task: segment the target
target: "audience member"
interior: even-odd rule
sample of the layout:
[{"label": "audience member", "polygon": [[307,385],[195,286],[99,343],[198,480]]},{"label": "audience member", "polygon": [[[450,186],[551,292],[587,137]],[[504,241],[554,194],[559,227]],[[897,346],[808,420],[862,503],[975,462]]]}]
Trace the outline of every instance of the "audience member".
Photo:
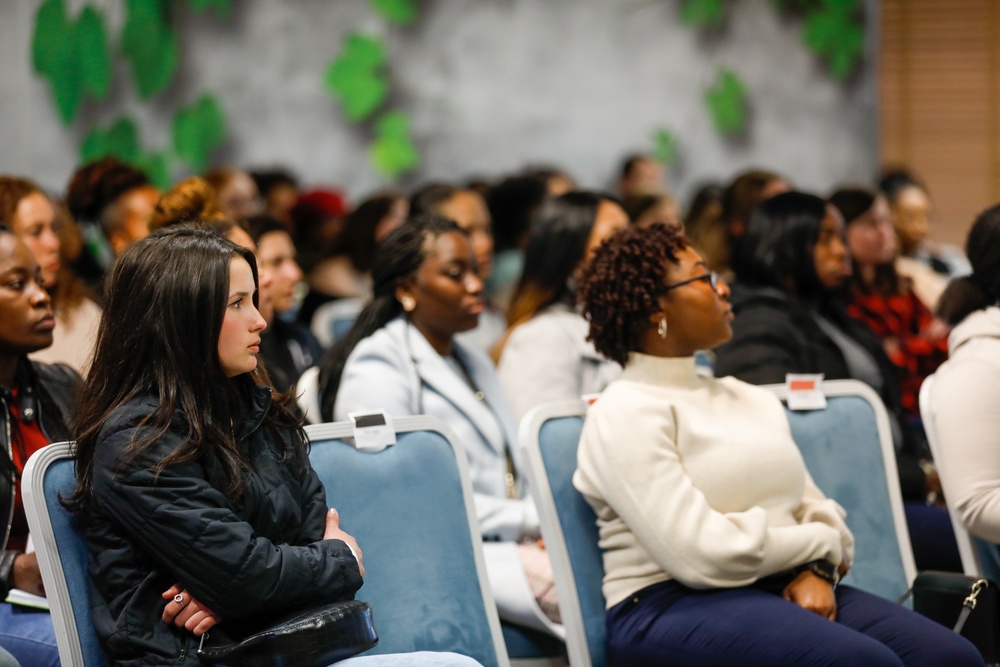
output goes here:
[{"label": "audience member", "polygon": [[996,545],[1000,542],[1000,413],[997,409],[997,398],[1000,394],[1000,204],[984,211],[976,219],[968,236],[966,249],[973,271],[971,275],[954,279],[941,298],[938,312],[947,322],[955,326],[949,338],[950,358],[938,370],[931,392],[931,400],[940,448],[941,480],[945,495],[969,532],[992,543],[989,548],[981,549],[981,561],[988,576],[1000,581],[1000,560]]},{"label": "audience member", "polygon": [[79,373],[84,373],[89,363],[100,317],[100,308],[89,296],[89,291],[71,271],[63,251],[63,226],[76,224],[59,210],[42,190],[33,182],[16,177],[0,176],[0,222],[4,222],[31,250],[42,271],[42,279],[53,300],[57,324],[51,345],[32,353],[32,359],[46,363],[66,363]]},{"label": "audience member", "polygon": [[244,221],[250,217],[261,212],[263,207],[260,194],[254,181],[249,174],[235,167],[225,166],[211,169],[201,176],[208,183],[215,192],[219,208],[227,219],[238,221]]},{"label": "audience member", "polygon": [[919,569],[961,570],[957,549],[946,510],[938,504],[927,504],[939,498],[940,484],[925,443],[908,427],[902,414],[897,372],[876,336],[861,322],[849,316],[839,292],[851,274],[844,236],[843,222],[838,210],[814,195],[790,191],[762,202],[754,212],[735,267],[738,280],[731,295],[736,317],[732,339],[716,349],[716,376],[730,375],[753,384],[785,383],[787,373],[823,373],[826,379],[857,379],[871,386],[880,396],[890,414],[903,499]]},{"label": "audience member", "polygon": [[716,183],[705,183],[696,190],[684,219],[683,226],[685,236],[706,261],[711,269],[723,274],[728,269],[729,247],[728,232],[722,217],[724,188]]},{"label": "audience member", "polygon": [[984,665],[974,645],[945,627],[889,601],[837,582],[850,568],[855,546],[841,507],[823,495],[811,479],[793,439],[781,403],[773,394],[732,378],[715,379],[698,374],[693,354],[725,342],[732,334],[728,288],[676,231],[658,224],[648,229],[631,228],[605,242],[582,275],[581,298],[596,349],[626,368],[587,412],[573,483],[596,512],[604,561],[609,663],[625,665],[883,665],[890,666]]},{"label": "audience member", "polygon": [[683,224],[677,203],[673,196],[663,192],[632,195],[622,201],[622,206],[632,224],[639,227],[647,227],[658,222],[683,229]]},{"label": "audience member", "polygon": [[52,621],[48,612],[3,602],[11,587],[44,597],[45,591],[35,552],[27,550],[28,530],[21,494],[21,474],[30,455],[51,443],[70,439],[69,427],[73,422],[73,410],[78,395],[80,377],[67,365],[49,365],[29,360],[27,354],[51,345],[56,320],[42,276],[43,272],[31,250],[6,226],[0,225],[0,407],[0,511],[0,617],[0,645],[26,667],[58,667],[59,657]]},{"label": "audience member", "polygon": [[[432,214],[450,219],[468,232],[473,251],[478,265],[480,277],[485,281],[489,280],[492,271],[494,244],[490,214],[484,200],[474,191],[442,183],[424,186],[411,197],[410,214],[414,216]],[[488,353],[503,335],[506,328],[506,319],[501,309],[484,296],[484,307],[476,327],[459,334],[459,340],[465,345]]]},{"label": "audience member", "polygon": [[145,173],[112,157],[107,157],[83,165],[71,177],[66,193],[66,204],[72,216],[82,227],[85,251],[74,267],[76,274],[101,298],[102,278],[116,256],[120,255],[130,244],[146,236],[149,232],[148,224],[152,209],[159,196],[159,191],[153,186]]},{"label": "audience member", "polygon": [[760,202],[791,189],[789,181],[776,173],[758,169],[752,169],[738,174],[724,190],[722,201],[722,220],[725,231],[728,251],[724,261],[720,261],[717,271],[725,277],[732,276],[731,267],[739,253],[739,247],[746,232],[751,212]]},{"label": "audience member", "polygon": [[582,191],[569,193],[544,204],[533,221],[525,252],[525,267],[509,313],[511,328],[496,350],[500,381],[514,409],[515,416],[520,419],[532,408],[549,401],[578,398],[582,395],[600,392],[620,371],[620,366],[601,357],[587,340],[587,325],[576,309],[576,275],[590,260],[595,249],[610,235],[628,224],[628,217],[615,201],[604,195]]},{"label": "audience member", "polygon": [[328,189],[317,189],[301,193],[289,213],[292,224],[291,234],[296,247],[299,264],[307,275],[311,274],[316,265],[323,259],[329,256],[331,247],[343,230],[345,217],[348,212],[348,204],[343,194],[336,190]]},{"label": "audience member", "polygon": [[263,201],[264,208],[263,213],[277,219],[291,229],[290,209],[294,206],[299,194],[299,186],[294,176],[287,169],[251,170],[250,174]]},{"label": "audience member", "polygon": [[492,188],[486,201],[493,225],[495,256],[490,278],[487,282],[487,293],[501,309],[506,310],[509,306],[519,278],[522,272],[524,259],[523,252],[531,220],[537,210],[548,197],[548,181],[534,176],[515,176],[506,178]]},{"label": "audience member", "polygon": [[865,188],[844,188],[832,193],[830,200],[846,222],[846,240],[853,267],[853,273],[848,294],[848,314],[866,324],[881,341],[887,354],[896,367],[900,383],[900,399],[907,416],[914,420],[919,420],[918,396],[921,383],[947,358],[947,325],[935,318],[914,293],[910,280],[898,274],[895,267],[896,239],[892,226],[888,204],[883,196]]},{"label": "audience member", "polygon": [[[217,626],[237,640],[250,628],[273,620],[275,614],[355,597],[364,573],[362,552],[354,538],[340,529],[337,511],[327,508],[324,488],[309,463],[306,438],[291,410],[292,398],[276,395],[257,365],[257,347],[265,322],[256,308],[257,278],[253,254],[206,229],[178,227],[161,231],[131,248],[117,262],[110,277],[107,304],[95,358],[80,410],[77,457],[78,487],[69,504],[80,514],[90,551],[91,617],[111,664],[177,663],[179,654],[194,656],[204,633]],[[358,665],[449,664],[448,655],[356,658]],[[135,363],[123,368],[118,359],[123,349],[131,350]]]},{"label": "audience member", "polygon": [[536,165],[537,166],[530,166],[522,172],[523,176],[540,180],[546,184],[547,196],[550,198],[558,197],[576,189],[576,182],[570,174],[563,170],[556,167]]},{"label": "audience member", "polygon": [[319,362],[323,350],[309,329],[294,319],[297,291],[303,277],[302,271],[296,261],[296,250],[288,231],[280,221],[265,215],[252,216],[248,221],[250,233],[256,244],[256,260],[261,274],[266,275],[267,283],[266,296],[270,311],[261,311],[269,328],[261,336],[260,353],[264,360],[274,387],[280,392],[286,392],[297,382],[303,371]]},{"label": "audience member", "polygon": [[617,187],[619,196],[623,201],[633,196],[665,191],[664,174],[663,165],[649,154],[637,153],[628,156],[624,159],[620,167]]},{"label": "audience member", "polygon": [[[482,353],[456,341],[456,334],[474,327],[483,308],[482,283],[468,233],[446,218],[429,215],[414,217],[390,234],[380,248],[373,267],[374,295],[344,339],[336,343],[324,359],[319,376],[321,418],[325,421],[347,419],[350,413],[381,409],[393,416],[428,414],[444,420],[467,452],[480,528],[487,545],[487,566],[496,572],[497,562],[514,560],[537,561],[543,554],[538,546],[539,524],[536,508],[526,493],[517,441],[517,425],[490,360]],[[547,614],[557,615],[551,571],[537,580],[532,592]],[[500,607],[502,616],[511,610]]]},{"label": "audience member", "polygon": [[[256,245],[250,235],[242,225],[225,217],[218,205],[215,192],[203,178],[191,177],[178,183],[164,193],[157,202],[150,218],[150,230],[154,231],[165,227],[184,223],[203,224],[213,229],[229,240],[252,251],[256,250]],[[266,291],[265,279],[261,276],[261,290]],[[261,309],[268,302],[262,297]]]},{"label": "audience member", "polygon": [[894,170],[883,174],[879,186],[887,198],[891,209],[892,220],[899,243],[899,256],[896,261],[898,272],[913,281],[914,291],[928,309],[934,311],[950,277],[969,274],[971,270],[968,261],[958,248],[932,243],[929,239],[933,211],[928,189],[910,173],[903,170]]}]

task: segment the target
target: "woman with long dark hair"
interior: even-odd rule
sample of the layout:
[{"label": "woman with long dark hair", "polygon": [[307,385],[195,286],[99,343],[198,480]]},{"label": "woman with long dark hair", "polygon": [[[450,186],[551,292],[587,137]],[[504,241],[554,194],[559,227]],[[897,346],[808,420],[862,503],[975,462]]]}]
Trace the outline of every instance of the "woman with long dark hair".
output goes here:
[{"label": "woman with long dark hair", "polygon": [[544,203],[532,223],[525,252],[524,269],[509,312],[510,328],[497,348],[498,372],[503,386],[514,407],[515,416],[520,419],[532,408],[549,401],[571,399],[601,391],[621,370],[618,366],[601,357],[586,339],[587,324],[577,312],[575,281],[577,273],[585,266],[600,243],[617,230],[628,225],[628,216],[616,201],[602,194],[576,191]]},{"label": "woman with long dark hair", "polygon": [[[80,513],[90,551],[91,617],[111,664],[190,664],[203,634],[214,627],[234,638],[285,613],[352,597],[363,581],[362,553],[353,537],[340,530],[337,512],[326,507],[326,494],[306,455],[306,438],[291,410],[292,398],[275,394],[256,359],[265,322],[257,310],[257,269],[253,254],[208,229],[182,226],[165,229],[129,247],[116,263],[108,280],[106,309],[78,420],[77,453],[78,486],[69,504]],[[368,658],[374,664],[407,664],[386,656]]]},{"label": "woman with long dark hair", "polygon": [[0,646],[16,656],[23,665],[56,666],[60,663],[50,613],[3,602],[10,588],[44,596],[44,587],[35,552],[28,552],[28,528],[21,498],[20,477],[28,458],[36,451],[54,442],[68,440],[81,378],[67,365],[49,365],[29,360],[28,355],[51,345],[56,321],[41,269],[32,252],[9,228],[0,223]]},{"label": "woman with long dark hair", "polygon": [[940,482],[930,463],[930,453],[926,445],[905,422],[897,372],[877,337],[864,324],[849,315],[840,292],[851,274],[842,218],[836,208],[814,195],[792,191],[763,201],[753,212],[735,266],[737,281],[731,296],[736,317],[731,341],[716,348],[716,376],[730,375],[753,384],[784,383],[787,373],[823,373],[826,379],[857,379],[871,386],[886,404],[893,430],[900,482],[918,569],[960,570],[960,562],[946,510],[932,501],[939,496]]},{"label": "woman with long dark hair", "polygon": [[993,544],[987,549],[981,549],[981,561],[987,574],[996,580],[1000,575],[1000,518],[1000,412],[997,408],[997,398],[1000,394],[1000,205],[995,205],[978,215],[969,233],[966,249],[974,273],[953,280],[940,300],[939,315],[954,328],[949,338],[950,357],[938,371],[930,394],[940,445],[941,482],[947,498],[969,532]]},{"label": "woman with long dark hair", "polygon": [[[538,548],[539,522],[536,508],[526,492],[516,437],[517,425],[488,356],[457,341],[456,334],[474,328],[482,308],[482,284],[468,234],[451,220],[431,215],[412,218],[390,234],[380,248],[373,267],[374,295],[346,336],[333,347],[324,360],[319,374],[321,420],[346,420],[351,413],[382,409],[393,416],[430,414],[448,423],[467,454],[480,528],[485,540],[487,566],[492,572],[513,570],[505,564],[532,560],[544,574],[529,581],[536,599],[550,618],[558,616],[547,555]],[[501,616],[514,617],[509,608],[500,605]],[[534,611],[534,600],[526,599],[529,613]],[[549,629],[547,622],[539,616],[540,629]]]},{"label": "woman with long dark hair", "polygon": [[850,567],[855,546],[841,507],[816,488],[792,439],[784,409],[774,394],[732,378],[709,378],[697,371],[694,353],[724,343],[733,333],[728,287],[675,230],[655,224],[647,229],[630,228],[603,244],[581,278],[581,299],[596,349],[625,366],[622,375],[608,387],[586,416],[573,483],[595,510],[603,555],[609,664],[637,666],[669,664],[676,667],[718,665],[844,665],[887,666],[984,665],[974,646],[951,630],[887,600],[837,583]]}]

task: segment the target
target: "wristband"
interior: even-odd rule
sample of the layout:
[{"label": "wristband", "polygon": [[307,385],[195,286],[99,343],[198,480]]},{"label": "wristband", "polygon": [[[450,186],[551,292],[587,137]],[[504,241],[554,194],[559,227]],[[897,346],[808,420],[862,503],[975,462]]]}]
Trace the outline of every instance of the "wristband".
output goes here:
[{"label": "wristband", "polygon": [[835,587],[839,582],[840,577],[836,566],[831,562],[824,559],[820,559],[805,564],[799,568],[799,572],[808,571],[831,584]]},{"label": "wristband", "polygon": [[8,550],[0,553],[0,593],[5,600],[10,589],[13,588],[13,578],[14,562],[21,552],[13,550]]}]

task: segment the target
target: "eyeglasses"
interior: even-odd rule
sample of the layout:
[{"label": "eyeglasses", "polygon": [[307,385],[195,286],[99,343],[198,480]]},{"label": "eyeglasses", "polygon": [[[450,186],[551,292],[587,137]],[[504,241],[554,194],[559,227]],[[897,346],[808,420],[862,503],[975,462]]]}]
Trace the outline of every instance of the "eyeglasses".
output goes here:
[{"label": "eyeglasses", "polygon": [[707,281],[710,285],[712,290],[715,291],[719,283],[719,275],[713,271],[707,273],[670,284],[666,285],[663,292],[698,281]]}]

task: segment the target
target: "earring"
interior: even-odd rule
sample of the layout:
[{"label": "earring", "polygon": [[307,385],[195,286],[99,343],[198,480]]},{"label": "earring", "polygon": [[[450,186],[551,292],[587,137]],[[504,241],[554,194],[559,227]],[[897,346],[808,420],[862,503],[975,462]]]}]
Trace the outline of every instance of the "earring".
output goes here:
[{"label": "earring", "polygon": [[416,305],[415,300],[412,296],[403,296],[400,300],[402,307],[405,312],[412,312],[415,308]]},{"label": "earring", "polygon": [[657,328],[657,332],[660,338],[665,340],[667,336],[668,326],[667,321],[665,316],[662,316],[658,324]]}]

